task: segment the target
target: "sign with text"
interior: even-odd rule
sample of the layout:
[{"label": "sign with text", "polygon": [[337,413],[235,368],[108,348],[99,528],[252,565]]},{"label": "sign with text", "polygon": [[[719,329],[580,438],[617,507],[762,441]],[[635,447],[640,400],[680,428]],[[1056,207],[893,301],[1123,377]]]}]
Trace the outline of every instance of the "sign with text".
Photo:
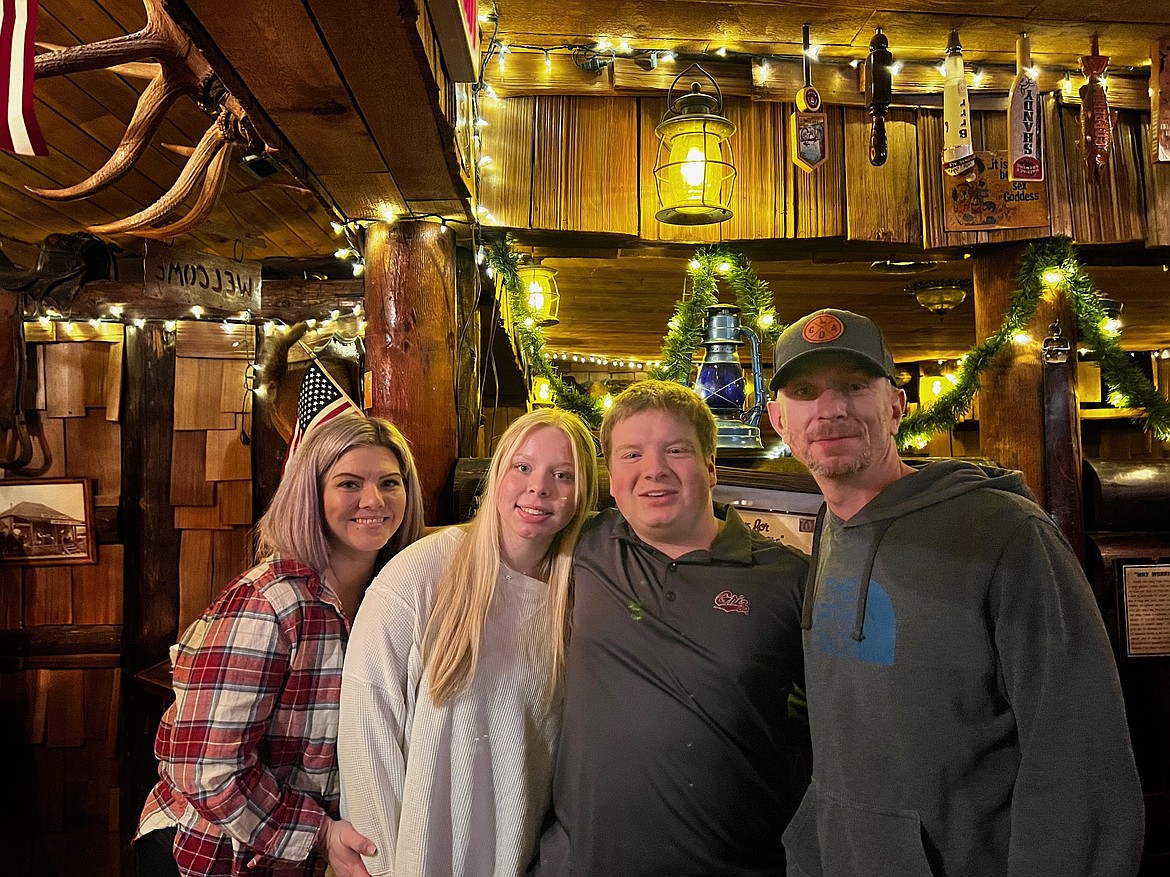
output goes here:
[{"label": "sign with text", "polygon": [[1123,605],[1126,627],[1126,653],[1128,657],[1159,656],[1170,656],[1170,564],[1127,566],[1123,568]]},{"label": "sign with text", "polygon": [[261,263],[254,261],[238,261],[195,251],[177,248],[151,241],[147,245],[145,260],[144,292],[147,299],[233,313],[248,309],[257,312],[261,306]]},{"label": "sign with text", "polygon": [[811,554],[816,516],[796,513],[763,511],[742,507],[736,507],[747,529],[784,544],[792,545],[807,554]]},{"label": "sign with text", "polygon": [[943,176],[944,203],[944,227],[947,232],[1046,226],[1050,224],[1047,187],[1043,181],[1010,180],[1007,150],[975,152],[976,178],[969,182]]}]

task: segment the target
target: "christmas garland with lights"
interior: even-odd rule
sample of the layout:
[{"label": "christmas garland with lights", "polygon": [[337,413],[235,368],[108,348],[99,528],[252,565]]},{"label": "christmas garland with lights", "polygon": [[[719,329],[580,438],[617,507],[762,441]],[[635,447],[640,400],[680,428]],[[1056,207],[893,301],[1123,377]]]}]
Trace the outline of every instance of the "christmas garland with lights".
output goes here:
[{"label": "christmas garland with lights", "polygon": [[1068,295],[1076,317],[1079,338],[1097,355],[1103,379],[1110,392],[1109,401],[1116,407],[1145,409],[1143,427],[1162,441],[1170,441],[1170,403],[1134,365],[1122,349],[1114,333],[1106,330],[1107,317],[1093,284],[1076,257],[1072,241],[1066,237],[1056,237],[1030,244],[1026,250],[1018,277],[1019,288],[1013,295],[1001,326],[996,333],[971,349],[962,360],[955,385],[939,397],[931,407],[917,411],[903,420],[898,435],[900,448],[924,447],[930,435],[951,430],[969,409],[980,386],[980,375],[1017,333],[1022,332],[1034,315],[1043,294],[1059,290]]},{"label": "christmas garland with lights", "polygon": [[739,251],[718,243],[700,248],[691,262],[688,271],[692,291],[690,297],[679,300],[663,341],[660,365],[650,371],[650,378],[685,383],[689,380],[694,350],[702,341],[705,322],[705,309],[717,303],[718,280],[725,279],[735,294],[736,304],[740,308],[742,324],[753,330],[759,339],[762,350],[771,348],[784,327],[777,323],[772,296],[768,284],[756,275],[748,259]]},{"label": "christmas garland with lights", "polygon": [[546,378],[549,382],[553,402],[557,407],[575,413],[592,428],[600,427],[602,410],[598,401],[564,380],[546,355],[544,334],[537,322],[525,294],[518,274],[519,254],[512,250],[505,238],[498,238],[486,248],[486,258],[493,274],[497,277],[505,292],[512,319],[515,344],[524,355],[531,373]]}]

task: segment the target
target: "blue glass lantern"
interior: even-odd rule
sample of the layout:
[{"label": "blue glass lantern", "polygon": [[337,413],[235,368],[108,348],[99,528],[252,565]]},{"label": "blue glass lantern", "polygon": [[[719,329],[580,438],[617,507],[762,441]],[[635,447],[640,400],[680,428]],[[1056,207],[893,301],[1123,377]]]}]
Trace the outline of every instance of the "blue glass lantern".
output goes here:
[{"label": "blue glass lantern", "polygon": [[[762,449],[759,424],[765,405],[764,385],[759,340],[753,331],[741,324],[739,307],[719,304],[706,308],[706,326],[702,345],[706,351],[698,372],[694,388],[712,410],[716,420],[718,448]],[[750,408],[746,407],[746,385],[743,368],[739,360],[739,348],[745,343],[740,338],[746,338],[750,348],[755,400]]]}]

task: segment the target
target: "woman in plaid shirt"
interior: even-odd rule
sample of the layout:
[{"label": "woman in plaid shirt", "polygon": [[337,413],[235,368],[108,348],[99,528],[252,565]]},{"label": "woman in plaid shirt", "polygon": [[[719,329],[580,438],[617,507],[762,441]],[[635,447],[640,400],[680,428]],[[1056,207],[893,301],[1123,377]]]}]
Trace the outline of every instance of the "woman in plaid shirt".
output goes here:
[{"label": "woman in plaid shirt", "polygon": [[155,747],[161,779],[147,799],[135,844],[140,877],[232,877],[236,875],[296,877],[322,873],[327,860],[339,877],[365,877],[359,853],[373,853],[373,844],[339,816],[339,784],[336,751],[342,663],[352,618],[373,575],[391,557],[422,534],[423,513],[417,473],[406,439],[387,421],[350,412],[313,428],[290,460],[272,503],[260,522],[258,556],[268,558],[236,579],[185,633],[177,646],[173,679],[176,699],[161,721]]}]

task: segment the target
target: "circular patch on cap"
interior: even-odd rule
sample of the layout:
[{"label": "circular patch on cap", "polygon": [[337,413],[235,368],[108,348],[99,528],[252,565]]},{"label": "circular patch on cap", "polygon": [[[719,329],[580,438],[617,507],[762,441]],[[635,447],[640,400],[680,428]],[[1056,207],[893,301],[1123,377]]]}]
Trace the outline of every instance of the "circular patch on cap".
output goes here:
[{"label": "circular patch on cap", "polygon": [[807,341],[814,344],[830,342],[840,337],[844,332],[844,325],[838,317],[830,314],[821,314],[810,320],[805,326],[801,336]]}]

